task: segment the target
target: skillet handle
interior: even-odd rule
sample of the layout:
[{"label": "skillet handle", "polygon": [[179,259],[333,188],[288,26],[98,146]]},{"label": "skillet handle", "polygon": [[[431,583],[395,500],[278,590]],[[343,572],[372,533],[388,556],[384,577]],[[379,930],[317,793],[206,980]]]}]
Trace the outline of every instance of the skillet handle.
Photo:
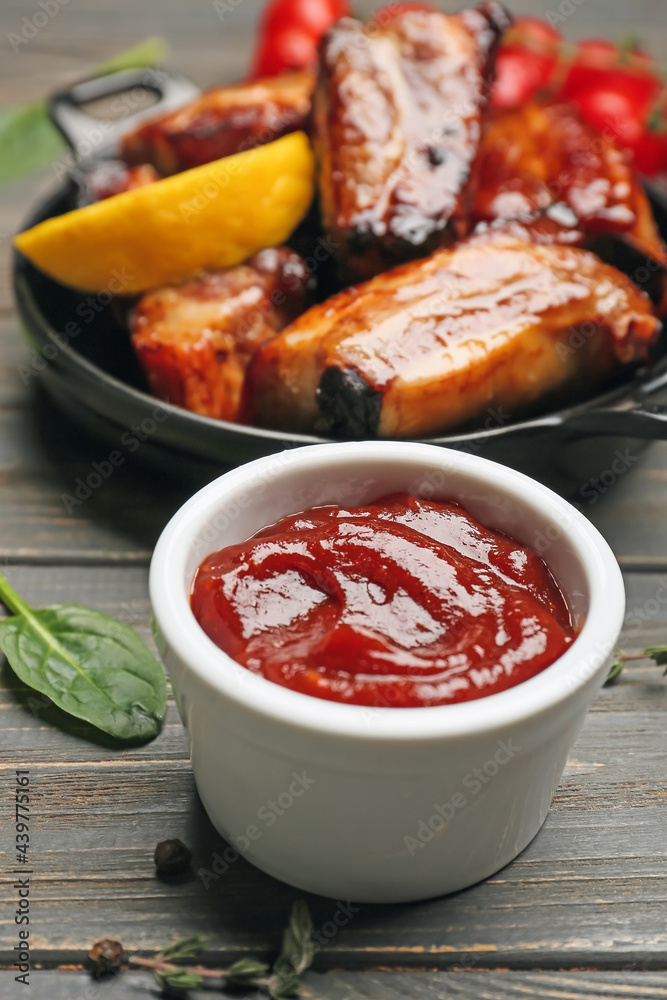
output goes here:
[{"label": "skillet handle", "polygon": [[579,433],[632,437],[650,440],[667,440],[667,406],[649,402],[654,394],[667,389],[667,371],[650,382],[643,385],[633,400],[625,400],[620,404],[579,413],[567,421],[567,429]]},{"label": "skillet handle", "polygon": [[[200,92],[199,88],[186,78],[154,68],[140,68],[123,71],[82,81],[65,91],[52,95],[49,101],[50,118],[81,161],[116,153],[119,136],[140,122],[157,114],[175,110],[197,97]],[[117,118],[105,120],[88,114],[82,107],[88,103],[118,96],[121,115]],[[148,107],[133,111],[145,93],[157,96],[157,100]]]}]

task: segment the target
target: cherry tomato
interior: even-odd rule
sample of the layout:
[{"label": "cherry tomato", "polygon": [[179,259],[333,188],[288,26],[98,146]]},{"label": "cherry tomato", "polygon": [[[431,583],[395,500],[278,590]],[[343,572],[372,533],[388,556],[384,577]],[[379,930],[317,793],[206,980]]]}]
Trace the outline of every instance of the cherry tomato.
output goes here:
[{"label": "cherry tomato", "polygon": [[331,4],[326,0],[273,0],[265,9],[261,22],[262,34],[274,36],[290,30],[301,30],[319,40],[330,26],[334,18]]},{"label": "cherry tomato", "polygon": [[634,163],[637,170],[648,177],[654,177],[660,174],[667,174],[667,126],[660,129],[647,129],[634,150]]},{"label": "cherry tomato", "polygon": [[517,107],[534,96],[550,84],[559,60],[562,37],[560,33],[545,22],[533,17],[518,17],[512,26],[505,34],[496,59],[496,76],[492,92],[492,105],[498,109]]},{"label": "cherry tomato", "polygon": [[299,29],[288,28],[261,38],[255,57],[253,72],[253,77],[271,77],[290,70],[300,70],[316,67],[318,58],[317,44],[312,35]]},{"label": "cherry tomato", "polygon": [[636,48],[629,48],[617,45],[605,40],[589,39],[578,43],[573,59],[566,73],[558,98],[565,101],[575,99],[580,91],[593,85],[600,87],[610,87],[614,89],[620,78],[643,79],[650,83],[655,81],[654,69],[655,65],[651,57]]},{"label": "cherry tomato", "polygon": [[602,69],[606,65],[612,68],[652,72],[655,68],[655,60],[638,47],[634,39],[627,43],[615,44],[607,40],[595,39],[588,39],[578,42],[576,49],[576,61],[597,66]]},{"label": "cherry tomato", "polygon": [[329,5],[332,13],[333,21],[337,20],[344,16],[348,16],[351,12],[351,8],[349,0],[329,0]]},{"label": "cherry tomato", "polygon": [[564,41],[561,33],[544,20],[529,16],[516,16],[504,36],[501,43],[506,44],[522,43],[527,47],[537,47],[542,46],[548,48],[560,45]]},{"label": "cherry tomato", "polygon": [[638,108],[626,80],[618,80],[615,86],[598,87],[592,86],[580,89],[573,101],[577,106],[583,118],[604,134],[614,138],[622,147],[634,147],[640,140],[644,132],[643,113],[646,109],[642,101],[642,107]]},{"label": "cherry tomato", "polygon": [[659,174],[667,174],[667,87],[663,87],[656,102],[650,110],[644,135],[634,150],[635,162],[638,170],[649,176],[655,176]]},{"label": "cherry tomato", "polygon": [[265,9],[260,22],[260,35],[254,57],[252,76],[274,76],[284,71],[311,68],[317,65],[317,48],[324,34],[335,21],[349,12],[349,0],[272,0]]},{"label": "cherry tomato", "polygon": [[573,97],[573,102],[578,108],[583,118],[604,134],[613,138],[620,147],[628,149],[632,154],[636,168],[647,175],[652,176],[667,169],[667,92],[661,88],[660,81],[656,78],[618,74],[603,86],[594,84],[581,88]]}]

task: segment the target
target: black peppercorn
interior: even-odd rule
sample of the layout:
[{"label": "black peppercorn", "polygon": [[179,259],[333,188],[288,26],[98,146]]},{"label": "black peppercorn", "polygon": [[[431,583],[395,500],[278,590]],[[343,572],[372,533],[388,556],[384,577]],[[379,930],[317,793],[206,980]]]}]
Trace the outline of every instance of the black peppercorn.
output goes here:
[{"label": "black peppercorn", "polygon": [[181,873],[188,868],[192,859],[192,853],[180,839],[176,838],[162,841],[157,845],[154,855],[154,860],[157,873],[161,875],[172,875]]},{"label": "black peppercorn", "polygon": [[108,939],[102,939],[94,944],[90,950],[89,955],[92,973],[95,978],[99,978],[117,973],[126,959],[120,942]]}]

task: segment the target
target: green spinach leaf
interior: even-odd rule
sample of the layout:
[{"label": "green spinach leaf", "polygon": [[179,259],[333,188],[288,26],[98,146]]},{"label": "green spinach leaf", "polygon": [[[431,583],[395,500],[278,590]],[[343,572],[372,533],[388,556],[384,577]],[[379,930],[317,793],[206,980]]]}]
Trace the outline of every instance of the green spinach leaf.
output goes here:
[{"label": "green spinach leaf", "polygon": [[[65,146],[64,140],[49,118],[46,101],[40,100],[21,106],[0,108],[0,184],[22,177],[42,168],[61,153]],[[98,76],[126,69],[154,66],[163,61],[167,52],[165,42],[159,38],[150,38],[140,43],[97,66],[91,75]]]},{"label": "green spinach leaf", "polygon": [[0,597],[16,615],[0,621],[0,645],[15,673],[30,687],[46,695],[61,709],[119,739],[136,740],[154,738],[160,730],[166,706],[166,682],[162,668],[133,629],[97,611],[79,605],[56,605],[37,611],[27,605],[0,574]]}]

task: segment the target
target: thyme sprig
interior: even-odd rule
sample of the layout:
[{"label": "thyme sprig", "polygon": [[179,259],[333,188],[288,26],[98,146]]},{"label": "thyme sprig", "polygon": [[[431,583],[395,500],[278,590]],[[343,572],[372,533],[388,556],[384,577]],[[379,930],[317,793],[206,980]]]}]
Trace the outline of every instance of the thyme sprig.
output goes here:
[{"label": "thyme sprig", "polygon": [[648,647],[640,653],[626,653],[619,649],[605,682],[605,686],[612,685],[619,677],[628,661],[646,659],[652,659],[656,665],[666,667],[662,675],[667,677],[667,646]]},{"label": "thyme sprig", "polygon": [[312,963],[315,947],[311,937],[312,921],[305,901],[297,900],[293,905],[288,924],[284,931],[281,951],[272,968],[266,963],[250,958],[243,958],[224,969],[215,969],[200,965],[191,964],[203,953],[206,937],[196,935],[180,939],[161,950],[153,960],[134,956],[129,960],[136,965],[152,970],[158,985],[169,997],[186,997],[190,990],[201,987],[205,981],[218,980],[221,987],[256,987],[262,990],[273,1000],[284,1000],[298,995],[301,989],[300,976]]}]

